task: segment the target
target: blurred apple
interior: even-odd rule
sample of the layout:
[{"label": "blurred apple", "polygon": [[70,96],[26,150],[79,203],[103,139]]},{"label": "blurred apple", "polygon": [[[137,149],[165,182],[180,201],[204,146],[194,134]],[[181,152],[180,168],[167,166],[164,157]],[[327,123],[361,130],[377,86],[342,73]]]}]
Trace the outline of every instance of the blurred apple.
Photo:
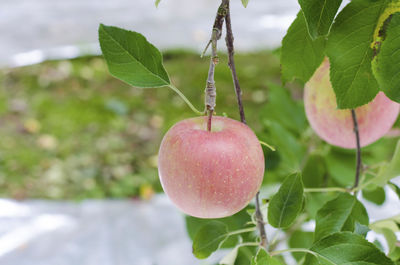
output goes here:
[{"label": "blurred apple", "polygon": [[[337,109],[336,97],[330,82],[329,70],[330,66],[328,59],[325,59],[305,86],[304,93],[304,100],[306,115],[312,128],[321,138],[330,144],[345,148],[356,148],[356,142],[352,117],[350,109],[342,110]],[[355,109],[358,123],[361,146],[366,146],[376,141],[388,132],[396,121],[400,109],[400,105],[386,97],[383,92],[379,92],[373,101]]]},{"label": "blurred apple", "polygon": [[207,117],[197,117],[184,120],[174,125],[163,138],[160,149],[158,163],[160,180],[165,192],[176,206],[189,215],[201,218],[219,218],[232,215],[244,208],[256,194],[262,182],[264,171],[264,155],[258,139],[250,128],[244,124],[228,118],[215,116],[212,121],[211,131],[207,131]]}]

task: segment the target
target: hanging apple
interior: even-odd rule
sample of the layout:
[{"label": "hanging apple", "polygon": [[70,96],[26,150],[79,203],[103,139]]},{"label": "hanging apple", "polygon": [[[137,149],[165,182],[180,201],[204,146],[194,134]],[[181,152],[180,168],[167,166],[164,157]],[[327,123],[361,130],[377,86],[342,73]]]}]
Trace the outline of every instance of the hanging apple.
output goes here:
[{"label": "hanging apple", "polygon": [[207,117],[199,117],[187,119],[177,123],[167,132],[162,141],[159,153],[159,174],[162,186],[165,192],[176,206],[189,215],[202,218],[219,218],[232,215],[245,207],[255,195],[260,187],[263,178],[265,165],[263,152],[260,144],[256,136],[250,128],[244,124],[229,118],[213,116],[211,131],[207,131]]},{"label": "hanging apple", "polygon": [[[345,148],[356,148],[356,141],[353,129],[354,127],[351,112],[350,110],[337,110],[336,97],[330,82],[329,70],[330,64],[326,58],[305,86],[304,93],[304,100],[306,115],[311,126],[318,135],[324,140],[330,144]],[[394,102],[387,98],[383,92],[379,92],[373,101],[355,109],[357,118],[360,137],[360,143],[361,147],[373,143],[387,133],[392,127],[396,120],[399,113],[400,104]]]}]

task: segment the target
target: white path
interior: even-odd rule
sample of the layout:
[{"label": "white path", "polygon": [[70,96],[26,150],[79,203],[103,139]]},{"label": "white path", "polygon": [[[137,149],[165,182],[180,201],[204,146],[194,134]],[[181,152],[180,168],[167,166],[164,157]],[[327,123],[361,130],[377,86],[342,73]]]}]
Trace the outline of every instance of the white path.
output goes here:
[{"label": "white path", "polygon": [[[165,195],[160,194],[149,202],[126,200],[90,200],[79,203],[63,201],[52,201],[30,200],[22,202],[0,198],[0,265],[69,265],[73,264],[86,265],[209,265],[219,261],[224,253],[214,253],[209,260],[201,261],[194,258],[191,253],[191,243],[185,230],[184,217],[170,202]],[[400,202],[396,194],[391,190],[387,188],[387,198],[383,206],[379,207],[363,200],[372,222],[400,214]],[[374,233],[369,233],[367,238],[371,241],[378,237]],[[268,234],[272,235],[276,232],[268,225]],[[313,229],[314,224],[310,223],[304,229]],[[400,185],[400,178],[396,178],[396,183]],[[382,236],[378,236],[380,241],[385,242]]]}]

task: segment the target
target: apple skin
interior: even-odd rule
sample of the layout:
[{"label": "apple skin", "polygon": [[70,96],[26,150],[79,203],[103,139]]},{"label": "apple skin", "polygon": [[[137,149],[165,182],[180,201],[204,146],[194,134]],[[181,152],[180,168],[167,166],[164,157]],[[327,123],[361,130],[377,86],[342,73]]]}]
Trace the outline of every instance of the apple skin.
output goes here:
[{"label": "apple skin", "polygon": [[211,132],[207,131],[207,117],[197,117],[184,120],[177,123],[167,132],[162,141],[159,152],[158,169],[162,186],[165,192],[175,205],[185,213],[189,215],[201,218],[220,218],[232,215],[244,208],[251,200],[259,189],[263,179],[265,163],[262,148],[256,136],[248,126],[235,120],[215,115],[212,120],[212,127]]},{"label": "apple skin", "polygon": [[[330,82],[329,69],[330,65],[327,57],[305,86],[304,93],[304,100],[306,115],[311,126],[318,135],[324,140],[330,144],[349,149],[356,148],[356,142],[351,111],[347,109],[343,110],[337,109],[336,98],[335,94]],[[371,144],[387,133],[392,127],[396,120],[399,113],[400,105],[386,97],[383,92],[379,92],[373,101],[355,109],[358,123],[361,147]]]}]

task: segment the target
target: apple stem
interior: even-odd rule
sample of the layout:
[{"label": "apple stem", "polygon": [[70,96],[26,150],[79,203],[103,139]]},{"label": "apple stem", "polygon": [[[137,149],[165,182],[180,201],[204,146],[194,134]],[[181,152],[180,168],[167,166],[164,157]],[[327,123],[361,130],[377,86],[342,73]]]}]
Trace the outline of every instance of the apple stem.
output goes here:
[{"label": "apple stem", "polygon": [[[226,36],[225,40],[228,52],[228,65],[231,71],[233,82],[237,100],[241,122],[246,124],[245,114],[242,99],[242,93],[237,74],[236,69],[234,57],[234,39],[231,22],[229,1],[227,1],[226,12],[225,16]],[[262,213],[260,207],[259,191],[258,191],[255,198],[256,205],[255,213],[256,221],[260,236],[260,246],[267,250],[268,239],[267,241],[267,235],[265,229],[265,224]]]},{"label": "apple stem", "polygon": [[213,111],[209,111],[208,114],[207,129],[210,133],[211,130],[212,120]]},{"label": "apple stem", "polygon": [[352,119],[353,119],[354,131],[356,138],[356,168],[355,181],[353,186],[353,190],[357,188],[359,184],[359,180],[360,176],[362,163],[361,156],[360,138],[359,133],[358,123],[356,113],[354,109],[351,109]]}]

